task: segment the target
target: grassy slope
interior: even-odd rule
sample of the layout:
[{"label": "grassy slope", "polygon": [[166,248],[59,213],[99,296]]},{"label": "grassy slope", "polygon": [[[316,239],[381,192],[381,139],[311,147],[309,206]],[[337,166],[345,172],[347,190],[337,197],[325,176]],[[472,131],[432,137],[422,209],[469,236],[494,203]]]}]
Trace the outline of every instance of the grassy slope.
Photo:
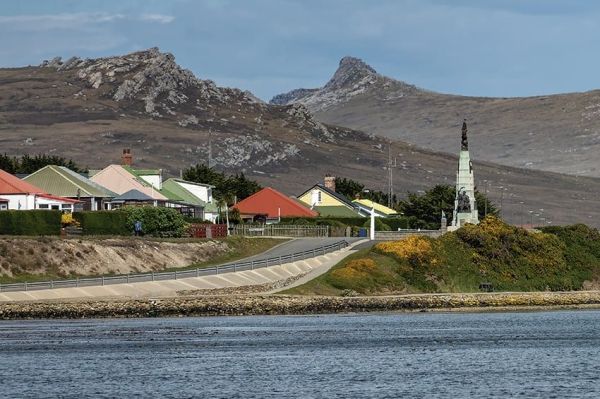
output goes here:
[{"label": "grassy slope", "polygon": [[581,290],[586,282],[600,280],[600,232],[583,225],[547,228],[543,233],[532,233],[505,224],[494,218],[489,218],[479,226],[469,226],[435,240],[422,237],[396,242],[380,244],[371,249],[363,250],[345,259],[325,274],[314,280],[284,292],[288,294],[311,295],[337,295],[355,292],[360,294],[379,295],[394,293],[440,292],[478,292],[480,283],[491,283],[496,291],[510,291]]},{"label": "grassy slope", "polygon": [[[179,268],[167,268],[162,271],[184,270],[195,268],[204,268],[245,258],[259,254],[268,250],[288,240],[285,239],[256,238],[231,237],[224,239],[214,239],[217,240],[226,240],[231,249],[229,252],[218,255],[207,261]],[[29,255],[35,255],[32,249],[21,251],[13,259],[16,267],[12,271],[25,270],[11,277],[0,274],[0,283],[10,283],[42,281],[81,277],[87,277],[82,275],[65,275],[61,273],[59,265],[51,264],[46,266],[46,272],[33,274],[25,271],[33,260],[28,258]],[[43,244],[52,239],[48,239],[43,237],[17,237],[20,239],[30,239]],[[149,241],[188,242],[193,241],[193,239],[155,239],[153,238]],[[109,238],[107,237],[94,237],[76,240],[81,243],[85,243],[88,240],[99,240]],[[0,241],[0,257],[7,252],[5,246]]]}]

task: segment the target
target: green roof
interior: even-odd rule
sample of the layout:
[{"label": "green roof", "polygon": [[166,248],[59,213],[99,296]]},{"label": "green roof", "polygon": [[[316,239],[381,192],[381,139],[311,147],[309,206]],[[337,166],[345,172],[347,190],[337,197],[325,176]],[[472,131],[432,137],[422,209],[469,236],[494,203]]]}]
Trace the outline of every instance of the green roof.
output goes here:
[{"label": "green roof", "polygon": [[191,184],[196,184],[196,183],[174,178],[170,178],[164,182],[160,192],[168,198],[174,200],[183,202],[187,204],[203,207],[206,212],[217,212],[217,208],[215,204],[205,202],[179,184],[177,182],[183,182]]},{"label": "green roof", "polygon": [[159,169],[134,169],[127,165],[121,165],[124,169],[133,175],[137,177],[139,177],[149,175],[161,175],[161,170]]},{"label": "green roof", "polygon": [[317,211],[320,215],[326,217],[361,217],[362,215],[358,213],[358,210],[353,210],[345,206],[314,206],[313,210]]},{"label": "green roof", "polygon": [[23,180],[40,188],[50,194],[63,197],[79,197],[84,198],[93,197],[110,198],[118,195],[109,190],[83,176],[63,166],[48,165],[24,178]]}]

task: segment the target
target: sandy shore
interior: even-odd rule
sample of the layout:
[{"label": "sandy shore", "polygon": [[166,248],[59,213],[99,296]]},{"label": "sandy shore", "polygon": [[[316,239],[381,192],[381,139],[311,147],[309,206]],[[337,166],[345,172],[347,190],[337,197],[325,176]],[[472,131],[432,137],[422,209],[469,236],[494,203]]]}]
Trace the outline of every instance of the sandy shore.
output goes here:
[{"label": "sandy shore", "polygon": [[572,292],[496,293],[444,294],[424,294],[393,296],[347,297],[324,297],[264,295],[191,296],[183,297],[152,299],[118,299],[32,302],[8,303],[0,304],[0,319],[102,318],[123,317],[229,316],[246,315],[295,315],[366,312],[463,311],[503,311],[568,308],[600,308],[600,291],[579,291]]}]

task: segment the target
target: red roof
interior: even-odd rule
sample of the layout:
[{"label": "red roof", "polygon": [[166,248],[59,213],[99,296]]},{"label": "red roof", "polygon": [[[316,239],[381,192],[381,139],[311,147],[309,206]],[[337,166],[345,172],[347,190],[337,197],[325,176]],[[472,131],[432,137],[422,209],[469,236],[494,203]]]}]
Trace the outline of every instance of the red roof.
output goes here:
[{"label": "red roof", "polygon": [[302,205],[298,202],[270,187],[266,187],[258,192],[236,204],[234,207],[239,210],[241,214],[266,214],[268,218],[287,217],[317,217],[318,213]]},{"label": "red roof", "polygon": [[39,197],[58,201],[65,203],[77,203],[81,202],[81,201],[73,199],[57,196],[46,194],[36,194],[38,198]]},{"label": "red roof", "polygon": [[46,194],[43,190],[31,184],[20,179],[15,176],[0,169],[0,194]]}]

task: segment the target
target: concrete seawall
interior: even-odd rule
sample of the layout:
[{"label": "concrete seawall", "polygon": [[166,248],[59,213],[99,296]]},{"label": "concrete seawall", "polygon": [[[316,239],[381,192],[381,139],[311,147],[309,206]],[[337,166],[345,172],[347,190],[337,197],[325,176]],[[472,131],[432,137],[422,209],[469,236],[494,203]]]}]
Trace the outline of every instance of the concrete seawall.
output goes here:
[{"label": "concrete seawall", "polygon": [[48,289],[27,291],[0,292],[0,303],[7,302],[46,300],[60,300],[129,297],[127,298],[162,297],[176,296],[182,292],[189,292],[200,291],[205,292],[244,287],[261,287],[263,291],[271,291],[305,277],[313,278],[323,273],[353,252],[352,248],[362,242],[358,241],[348,247],[323,255],[275,266],[266,267],[249,270],[197,277],[192,277],[169,280],[137,282],[134,283]]},{"label": "concrete seawall", "polygon": [[0,319],[86,318],[135,317],[215,316],[252,315],[287,315],[365,312],[416,311],[436,310],[440,311],[463,310],[471,311],[492,310],[523,310],[557,308],[600,308],[600,291],[583,291],[579,292],[554,292],[469,294],[429,294],[371,297],[317,297],[262,295],[195,297],[178,297],[174,298],[126,300],[95,300],[0,303]]}]

